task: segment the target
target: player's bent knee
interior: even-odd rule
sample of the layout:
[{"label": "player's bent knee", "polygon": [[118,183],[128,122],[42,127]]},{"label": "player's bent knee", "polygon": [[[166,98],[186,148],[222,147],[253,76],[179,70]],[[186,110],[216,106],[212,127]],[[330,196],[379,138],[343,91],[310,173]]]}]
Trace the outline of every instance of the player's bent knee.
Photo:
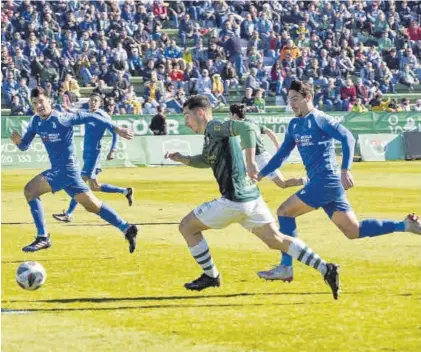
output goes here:
[{"label": "player's bent knee", "polygon": [[345,228],[341,228],[341,230],[345,236],[349,239],[357,239],[359,236],[359,226],[352,225]]},{"label": "player's bent knee", "polygon": [[33,187],[29,183],[25,185],[24,190],[24,195],[26,199],[28,202],[36,198],[37,196],[37,195]]},{"label": "player's bent knee", "polygon": [[288,207],[283,204],[277,209],[277,215],[280,217],[284,216],[285,217],[290,215],[289,210],[288,212]]},{"label": "player's bent knee", "polygon": [[88,181],[91,190],[95,192],[99,192],[101,189],[101,187],[96,180],[89,180],[89,183]]}]

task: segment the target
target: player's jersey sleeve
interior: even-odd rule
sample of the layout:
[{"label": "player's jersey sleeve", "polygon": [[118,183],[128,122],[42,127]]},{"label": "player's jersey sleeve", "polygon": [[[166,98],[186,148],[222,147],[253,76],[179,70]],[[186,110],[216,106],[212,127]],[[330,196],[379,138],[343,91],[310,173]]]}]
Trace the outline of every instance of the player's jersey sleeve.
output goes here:
[{"label": "player's jersey sleeve", "polygon": [[27,129],[23,135],[21,139],[21,143],[16,146],[22,151],[26,151],[33,140],[36,135],[35,126],[34,127],[35,121],[35,116],[33,116],[29,122]]},{"label": "player's jersey sleeve", "polygon": [[244,121],[239,121],[231,120],[223,122],[216,120],[211,120],[208,124],[206,131],[206,133],[215,138],[226,138],[234,136],[240,136],[242,142],[243,148],[254,148],[256,144],[256,134],[255,127],[251,123]]},{"label": "player's jersey sleeve", "polygon": [[70,127],[76,125],[86,124],[90,121],[94,120],[102,123],[112,132],[115,128],[116,124],[110,119],[105,118],[105,117],[98,113],[94,113],[83,111],[78,111],[76,112],[62,112],[58,114],[58,118],[61,124],[67,127]]},{"label": "player's jersey sleeve", "polygon": [[354,156],[355,140],[351,132],[346,128],[338,122],[326,115],[322,114],[317,114],[314,118],[319,128],[328,135],[333,138],[341,142],[342,146],[342,169],[349,170],[351,167],[353,156]]},{"label": "player's jersey sleeve", "polygon": [[189,166],[197,168],[208,168],[211,166],[205,160],[202,154],[198,154],[198,155],[191,156],[190,159]]},{"label": "player's jersey sleeve", "polygon": [[[110,150],[111,151],[116,150],[116,148],[118,141],[118,136],[116,132],[114,131],[114,127],[110,132],[112,136],[112,144]],[[100,109],[95,112],[97,114],[108,120],[112,121],[112,119],[110,115],[106,112],[104,110]]]},{"label": "player's jersey sleeve", "polygon": [[272,158],[264,168],[260,171],[260,175],[264,177],[278,169],[289,156],[292,150],[295,148],[296,144],[293,136],[290,130],[291,121],[286,132],[284,141],[281,146]]}]

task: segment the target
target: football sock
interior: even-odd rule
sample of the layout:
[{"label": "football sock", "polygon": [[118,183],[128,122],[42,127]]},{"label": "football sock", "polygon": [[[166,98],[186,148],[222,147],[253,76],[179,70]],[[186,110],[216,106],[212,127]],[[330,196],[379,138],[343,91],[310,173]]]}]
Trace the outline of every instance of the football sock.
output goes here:
[{"label": "football sock", "polygon": [[35,225],[37,229],[37,233],[38,237],[46,237],[47,235],[47,231],[44,216],[43,207],[40,198],[36,198],[27,203],[30,205],[30,210],[34,220]]},{"label": "football sock", "polygon": [[104,220],[114,226],[118,228],[124,233],[125,233],[129,226],[129,224],[121,218],[119,214],[105,203],[103,203],[101,207],[100,211],[98,215]]},{"label": "football sock", "polygon": [[[288,236],[295,237],[296,237],[297,233],[296,228],[296,223],[295,218],[279,216],[278,219],[279,220],[280,232]],[[286,266],[292,266],[292,257],[288,254],[284,252],[282,252],[281,265]]]},{"label": "football sock", "polygon": [[189,247],[190,252],[195,259],[197,263],[201,266],[205,273],[207,275],[214,278],[218,277],[219,273],[214,263],[210,253],[208,245],[205,239],[202,239],[197,245],[193,247]]},{"label": "football sock", "polygon": [[323,276],[326,274],[327,270],[326,262],[323,260],[314,252],[309,248],[307,246],[304,242],[297,238],[293,238],[295,239],[291,239],[292,242],[289,247],[287,253],[296,259],[304,264],[312,267],[319,271]]},{"label": "football sock", "polygon": [[404,221],[382,220],[372,219],[368,219],[360,222],[359,227],[359,238],[369,237],[373,237],[388,234],[395,232],[405,232],[405,225]]},{"label": "football sock", "polygon": [[126,192],[126,188],[124,188],[108,184],[102,184],[101,187],[100,186],[102,192],[109,193],[118,193],[125,194]]},{"label": "football sock", "polygon": [[68,210],[64,213],[67,214],[69,216],[71,216],[78,204],[78,202],[73,199],[72,199],[69,205]]}]

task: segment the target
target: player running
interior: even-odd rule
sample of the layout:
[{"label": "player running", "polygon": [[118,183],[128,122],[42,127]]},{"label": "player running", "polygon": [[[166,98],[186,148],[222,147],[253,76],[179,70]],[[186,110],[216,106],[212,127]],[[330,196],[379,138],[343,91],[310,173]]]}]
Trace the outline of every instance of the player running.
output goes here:
[{"label": "player running", "polygon": [[137,227],[128,223],[119,216],[116,211],[96,198],[82,179],[78,162],[74,151],[73,126],[92,122],[105,125],[108,129],[112,130],[125,139],[132,139],[134,134],[131,130],[117,126],[114,122],[108,120],[97,114],[82,112],[73,113],[56,111],[52,109],[50,98],[46,96],[41,89],[34,88],[31,93],[33,108],[36,113],[30,121],[27,129],[22,138],[16,130],[12,134],[11,139],[21,151],[26,151],[37,133],[42,140],[48,153],[51,164],[51,169],[47,170],[36,176],[24,186],[24,194],[30,208],[37,230],[37,236],[34,242],[21,249],[26,252],[32,252],[51,247],[51,239],[46,227],[42,204],[39,197],[44,194],[50,192],[54,193],[61,190],[65,190],[67,194],[81,204],[88,211],[96,214],[109,223],[122,231],[129,244],[130,253],[134,252],[136,245]]},{"label": "player running", "polygon": [[[255,158],[257,165],[260,170],[268,163],[272,156],[266,151],[262,140],[260,134],[264,134],[268,136],[271,140],[277,149],[279,148],[279,142],[275,133],[270,129],[264,126],[258,125],[255,121],[246,118],[246,106],[243,104],[232,104],[230,107],[231,119],[233,120],[246,121],[254,124],[257,128],[258,132],[256,138],[256,154]],[[283,188],[305,185],[307,181],[307,177],[299,178],[292,178],[286,180],[279,170],[275,170],[274,172],[270,173],[267,177],[273,181],[278,187]]]},{"label": "player running", "polygon": [[[230,120],[225,122],[212,119],[212,108],[207,96],[191,96],[184,104],[183,111],[185,118],[185,125],[198,134],[204,134],[204,144],[202,154],[191,156],[182,155],[177,152],[167,153],[166,158],[197,168],[211,168],[218,183],[222,197],[199,206],[183,218],[179,226],[179,230],[183,236],[193,257],[203,270],[203,274],[197,279],[185,284],[185,289],[200,291],[209,287],[219,287],[221,283],[221,277],[210,253],[208,245],[201,232],[208,229],[221,229],[233,223],[238,223],[261,239],[271,249],[283,250],[303,263],[320,271],[331,288],[334,298],[338,299],[339,283],[339,276],[338,265],[327,263],[301,241],[291,237],[285,236],[278,231],[270,211],[261,196],[258,188],[248,175],[253,175],[257,173],[255,158],[256,135],[255,126],[247,122]],[[247,165],[247,171],[238,138],[229,137],[240,136],[245,150]]]},{"label": "player running", "polygon": [[[128,200],[129,206],[133,204],[134,192],[133,188],[124,188],[108,184],[102,184],[98,183],[98,175],[102,170],[100,165],[101,157],[101,141],[107,128],[104,124],[92,121],[86,124],[85,131],[83,155],[84,165],[81,174],[84,181],[88,183],[91,190],[95,192],[116,193],[122,193]],[[111,120],[110,116],[100,108],[102,104],[102,97],[96,93],[91,93],[89,101],[89,111],[100,115],[106,119]],[[72,199],[67,210],[62,213],[52,215],[56,220],[64,222],[71,222],[73,213],[78,203],[75,199]],[[113,160],[115,157],[118,138],[116,131],[111,131],[112,137],[112,144],[109,152],[107,156],[107,160]]]},{"label": "player running", "polygon": [[[281,147],[265,167],[257,174],[252,177],[259,180],[280,167],[287,158],[292,150],[297,146],[306,169],[309,180],[307,185],[280,205],[277,212],[281,232],[292,237],[297,237],[297,230],[295,218],[321,207],[337,227],[350,239],[354,239],[379,236],[395,232],[409,232],[421,234],[421,220],[414,214],[410,214],[402,221],[369,219],[359,222],[344,192],[355,185],[350,171],[354,150],[355,140],[349,130],[324,113],[315,109],[312,102],[314,94],[312,84],[297,81],[293,81],[288,92],[288,98],[294,113],[296,117],[290,121],[284,141]],[[288,253],[283,252],[281,264],[272,270],[258,272],[259,277],[270,280],[278,280],[289,281],[293,280],[292,259]],[[337,164],[334,145],[334,138],[342,143],[342,164],[340,173]]]}]

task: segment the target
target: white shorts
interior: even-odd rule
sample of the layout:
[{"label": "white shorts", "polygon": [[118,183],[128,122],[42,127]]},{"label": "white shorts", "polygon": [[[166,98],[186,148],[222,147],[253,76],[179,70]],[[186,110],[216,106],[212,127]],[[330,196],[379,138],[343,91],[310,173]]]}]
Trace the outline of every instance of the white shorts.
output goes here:
[{"label": "white shorts", "polygon": [[249,231],[275,221],[268,207],[261,196],[258,199],[247,202],[236,202],[223,198],[216,199],[202,204],[193,210],[196,217],[204,224],[210,228],[215,229],[222,229],[233,223],[238,223]]},{"label": "white shorts", "polygon": [[[266,151],[258,155],[256,155],[255,159],[258,166],[259,170],[262,170],[268,163],[271,160],[272,156]],[[280,178],[281,178],[281,174],[279,170],[278,169],[274,171],[266,176],[268,178],[272,180],[277,177]]]}]

